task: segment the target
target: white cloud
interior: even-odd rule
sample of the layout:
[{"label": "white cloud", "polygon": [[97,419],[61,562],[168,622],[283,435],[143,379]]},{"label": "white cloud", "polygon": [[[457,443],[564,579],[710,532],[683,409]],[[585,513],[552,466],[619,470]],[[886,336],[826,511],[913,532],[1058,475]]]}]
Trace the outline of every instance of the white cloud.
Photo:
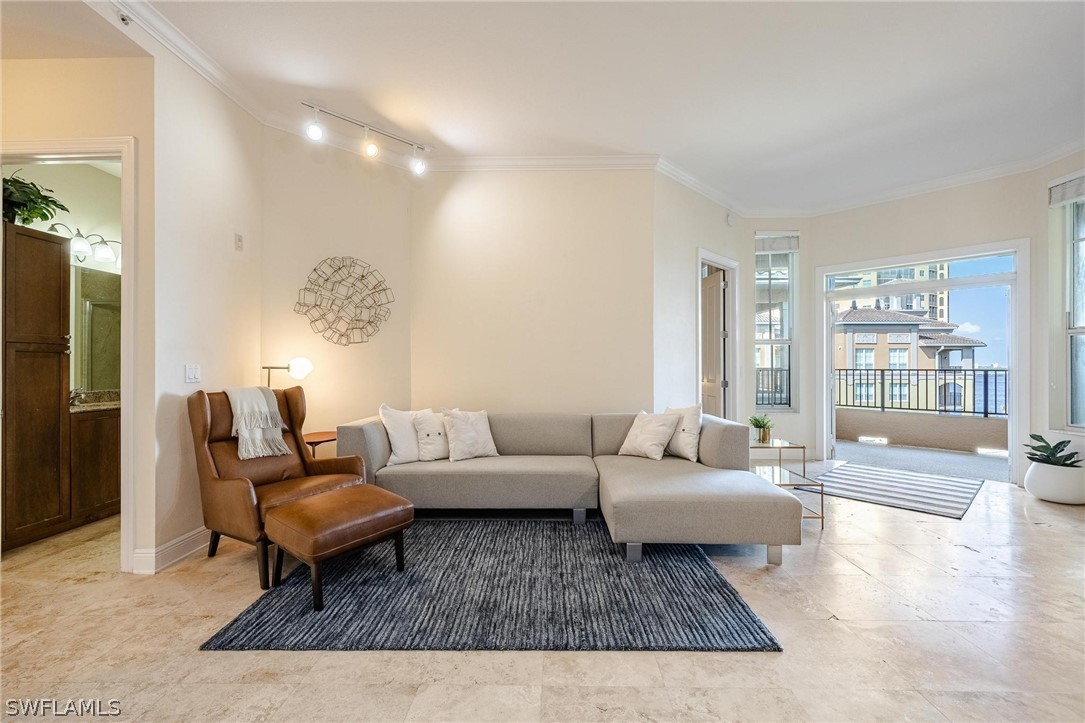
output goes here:
[{"label": "white cloud", "polygon": [[964,322],[957,328],[956,332],[960,334],[975,334],[981,332],[981,327],[977,324],[969,322]]}]

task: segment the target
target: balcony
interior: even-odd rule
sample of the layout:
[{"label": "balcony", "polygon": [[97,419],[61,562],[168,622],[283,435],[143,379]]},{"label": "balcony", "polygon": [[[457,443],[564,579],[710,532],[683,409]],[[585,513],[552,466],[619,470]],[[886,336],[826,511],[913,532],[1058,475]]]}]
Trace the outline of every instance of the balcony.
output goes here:
[{"label": "balcony", "polygon": [[1001,369],[976,370],[968,369],[907,370],[897,369],[843,369],[835,371],[836,438],[841,440],[882,439],[889,445],[976,453],[980,450],[1008,450],[1009,370]]}]

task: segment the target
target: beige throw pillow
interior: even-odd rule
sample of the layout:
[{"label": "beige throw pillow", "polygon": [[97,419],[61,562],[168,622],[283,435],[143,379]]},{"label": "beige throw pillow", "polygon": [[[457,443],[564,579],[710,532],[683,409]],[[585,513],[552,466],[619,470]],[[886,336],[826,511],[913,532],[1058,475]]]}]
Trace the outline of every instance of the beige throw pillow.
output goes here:
[{"label": "beige throw pillow", "polygon": [[680,414],[680,420],[666,448],[666,454],[696,462],[698,457],[698,449],[701,424],[701,409],[700,405],[683,408],[666,408],[665,414]]},{"label": "beige throw pillow", "polygon": [[449,458],[452,462],[481,457],[499,456],[493,440],[486,411],[472,412],[444,409],[443,412],[449,447]]},{"label": "beige throw pillow", "polygon": [[664,450],[672,436],[681,418],[679,414],[649,414],[643,411],[637,415],[629,432],[619,451],[619,455],[646,457],[655,460],[661,460]]}]

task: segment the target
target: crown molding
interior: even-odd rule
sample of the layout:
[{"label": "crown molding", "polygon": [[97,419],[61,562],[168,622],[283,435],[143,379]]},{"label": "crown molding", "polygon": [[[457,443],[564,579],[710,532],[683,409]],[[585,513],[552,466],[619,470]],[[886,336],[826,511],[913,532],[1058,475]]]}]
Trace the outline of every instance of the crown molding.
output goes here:
[{"label": "crown molding", "polygon": [[655,170],[723,207],[734,212],[740,216],[744,217],[749,215],[746,208],[729,196],[679,168],[664,158],[660,158]]},{"label": "crown molding", "polygon": [[619,156],[476,156],[454,157],[430,157],[430,170],[434,172],[455,171],[553,170],[651,170],[657,167],[658,156],[650,155],[623,155]]},{"label": "crown molding", "polygon": [[1055,147],[1037,157],[1027,160],[993,166],[979,170],[904,186],[891,191],[855,197],[845,203],[802,209],[758,209],[750,212],[748,218],[809,218],[843,212],[865,207],[902,200],[926,194],[1006,177],[1036,170],[1072,154],[1085,151],[1085,144],[1080,139]]},{"label": "crown molding", "polygon": [[190,39],[149,3],[142,0],[108,0],[119,14],[124,14],[156,40],[262,124],[268,112],[238,82]]}]

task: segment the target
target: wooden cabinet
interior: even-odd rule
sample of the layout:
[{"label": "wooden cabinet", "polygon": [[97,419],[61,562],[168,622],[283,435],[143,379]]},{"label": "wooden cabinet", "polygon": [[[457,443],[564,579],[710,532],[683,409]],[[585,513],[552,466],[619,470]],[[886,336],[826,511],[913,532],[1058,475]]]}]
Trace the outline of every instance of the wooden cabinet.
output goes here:
[{"label": "wooden cabinet", "polygon": [[5,223],[3,258],[3,424],[2,445],[3,467],[3,546],[7,548],[47,536],[64,527],[71,519],[69,444],[69,296],[70,262],[68,240],[63,237]]},{"label": "wooden cabinet", "polygon": [[119,513],[120,507],[120,409],[71,413],[71,519],[74,524],[81,524]]}]

